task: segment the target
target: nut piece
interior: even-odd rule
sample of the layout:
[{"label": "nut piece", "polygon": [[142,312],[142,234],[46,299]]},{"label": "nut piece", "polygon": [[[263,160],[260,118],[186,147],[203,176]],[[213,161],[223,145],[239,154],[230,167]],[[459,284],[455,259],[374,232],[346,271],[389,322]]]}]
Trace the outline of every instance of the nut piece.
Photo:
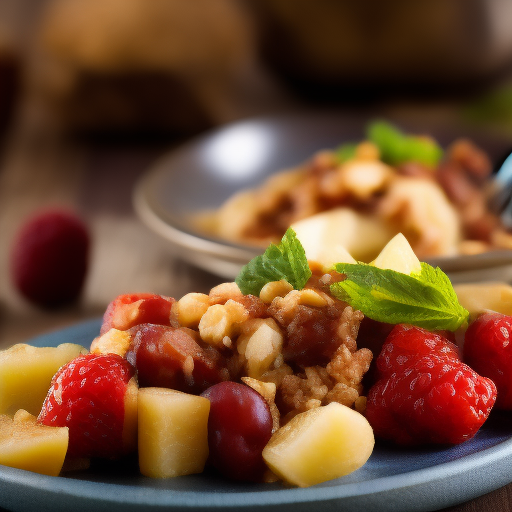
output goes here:
[{"label": "nut piece", "polygon": [[288,293],[293,290],[292,285],[285,280],[281,279],[283,280],[270,282],[265,284],[261,290],[259,296],[262,301],[266,303],[271,303],[274,298],[279,297],[284,297]]},{"label": "nut piece", "polygon": [[245,327],[243,332],[238,339],[237,346],[238,352],[245,356],[248,376],[253,378],[258,379],[268,370],[281,352],[283,344],[283,336],[277,323],[272,318],[266,319],[254,319],[250,324],[249,328]]},{"label": "nut piece", "polygon": [[227,283],[222,283],[211,289],[209,294],[210,300],[210,304],[224,303],[228,300],[244,296],[235,282],[225,282]]},{"label": "nut piece", "polygon": [[308,306],[319,307],[324,307],[328,305],[328,301],[327,298],[316,291],[312,289],[304,289],[300,291],[300,295],[299,304]]},{"label": "nut piece", "polygon": [[172,311],[178,321],[180,326],[192,328],[197,328],[202,317],[210,305],[210,299],[208,295],[200,293],[188,293],[175,303],[173,304]]},{"label": "nut piece", "polygon": [[94,339],[91,345],[91,353],[100,354],[116,354],[122,357],[126,355],[131,342],[131,334],[127,331],[123,331],[113,328],[111,328],[101,336]]},{"label": "nut piece", "polygon": [[231,339],[237,332],[238,325],[248,319],[249,313],[243,305],[230,299],[224,305],[216,304],[209,306],[199,322],[199,332],[203,341],[212,345],[220,347],[225,346],[224,339],[227,335]]}]

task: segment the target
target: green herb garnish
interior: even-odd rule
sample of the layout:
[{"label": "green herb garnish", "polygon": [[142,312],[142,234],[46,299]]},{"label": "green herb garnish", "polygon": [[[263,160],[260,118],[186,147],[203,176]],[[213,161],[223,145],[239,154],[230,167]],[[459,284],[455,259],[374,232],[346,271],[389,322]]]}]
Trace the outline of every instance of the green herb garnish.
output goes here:
[{"label": "green herb garnish", "polygon": [[303,246],[297,238],[293,229],[289,228],[278,245],[272,244],[266,249],[265,253],[254,258],[247,264],[241,270],[235,281],[243,294],[259,295],[262,288],[267,283],[284,279],[293,286],[293,288],[299,290],[303,288],[310,277],[311,273]]},{"label": "green herb garnish", "polygon": [[435,168],[443,156],[443,151],[436,141],[430,138],[421,136],[407,135],[402,132],[394,126],[384,121],[375,121],[367,128],[367,138],[379,148],[382,160],[391,165],[397,165],[406,162],[418,162],[430,167]]},{"label": "green herb garnish", "polygon": [[357,145],[356,143],[347,142],[338,147],[335,151],[335,157],[339,163],[343,163],[354,158],[355,158]]},{"label": "green herb garnish", "polygon": [[467,321],[469,314],[460,304],[448,276],[438,268],[421,262],[421,273],[408,275],[388,269],[381,269],[371,265],[362,263],[357,264],[339,263],[335,265],[337,271],[346,275],[348,279],[333,284],[330,288],[334,296],[349,303],[354,308],[360,310],[371,319],[392,324],[406,323],[432,330],[456,330]]}]

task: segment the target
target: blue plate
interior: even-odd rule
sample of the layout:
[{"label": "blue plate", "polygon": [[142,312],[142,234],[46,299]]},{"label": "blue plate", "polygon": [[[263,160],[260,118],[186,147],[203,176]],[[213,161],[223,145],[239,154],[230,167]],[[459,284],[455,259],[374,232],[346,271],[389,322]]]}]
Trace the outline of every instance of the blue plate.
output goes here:
[{"label": "blue plate", "polygon": [[[207,473],[165,480],[150,479],[139,475],[135,460],[104,464],[82,473],[71,473],[64,477],[51,477],[0,466],[0,506],[15,511],[62,511],[85,512],[98,511],[119,512],[155,510],[180,511],[265,511],[322,512],[332,510],[357,511],[366,510],[404,512],[436,510],[466,501],[501,487],[512,481],[512,440],[509,415],[494,414],[473,439],[459,446],[441,449],[411,449],[403,450],[377,443],[374,452],[365,466],[348,476],[305,489],[289,488],[279,484],[247,484],[225,481]],[[36,346],[54,346],[64,342],[78,343],[87,346],[99,332],[100,320],[93,320],[31,340]]]}]

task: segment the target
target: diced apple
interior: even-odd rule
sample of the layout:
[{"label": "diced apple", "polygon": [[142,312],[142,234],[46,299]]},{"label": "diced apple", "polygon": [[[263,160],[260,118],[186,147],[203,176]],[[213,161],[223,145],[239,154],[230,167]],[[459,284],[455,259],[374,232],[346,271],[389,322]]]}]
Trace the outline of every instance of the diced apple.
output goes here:
[{"label": "diced apple", "polygon": [[454,288],[461,305],[469,311],[471,315],[476,315],[486,310],[491,310],[508,315],[512,315],[512,286],[502,282],[483,282],[479,283],[467,283],[454,285]]},{"label": "diced apple", "polygon": [[263,458],[272,471],[285,481],[301,487],[306,487],[349,474],[364,465],[372,453],[374,445],[373,431],[367,420],[359,413],[343,405],[333,402],[328,405],[309,410],[296,416],[274,434],[263,451]]},{"label": "diced apple", "polygon": [[208,457],[208,433],[207,428],[210,403],[206,398],[173,390],[161,388],[144,388],[139,390],[138,405],[138,424],[139,464],[140,470],[143,475],[155,478],[166,478],[202,472]]},{"label": "diced apple", "polygon": [[399,233],[390,240],[371,264],[382,269],[388,269],[403,273],[408,275],[421,272],[421,265],[420,261],[414,252],[410,244],[403,234]]},{"label": "diced apple", "polygon": [[0,464],[11,467],[36,472],[42,474],[53,476],[59,475],[63,465],[68,445],[68,427],[50,427],[37,424],[36,418],[25,411],[20,411],[12,418],[6,415],[0,415]]},{"label": "diced apple", "polygon": [[363,215],[346,208],[337,208],[296,222],[292,226],[305,250],[308,260],[315,261],[326,267],[330,267],[335,263],[355,263],[355,260],[364,261],[369,261],[375,257],[384,246],[393,234],[386,225],[376,218]]},{"label": "diced apple", "polygon": [[13,414],[19,409],[24,409],[36,416],[40,410],[51,383],[52,378],[59,368],[79,355],[88,352],[82,346],[74,344],[62,344],[57,347],[36,347],[25,344],[18,344],[0,352],[0,414]]}]

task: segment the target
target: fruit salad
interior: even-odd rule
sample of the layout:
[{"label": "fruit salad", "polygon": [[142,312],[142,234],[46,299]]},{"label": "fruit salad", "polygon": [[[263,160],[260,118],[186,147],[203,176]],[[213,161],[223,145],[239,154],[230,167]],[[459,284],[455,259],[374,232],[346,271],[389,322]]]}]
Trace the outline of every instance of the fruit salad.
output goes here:
[{"label": "fruit salad", "polygon": [[178,299],[149,293],[121,295],[107,306],[99,334],[88,349],[70,343],[47,349],[20,344],[0,352],[0,464],[52,475],[87,467],[92,459],[121,459],[137,454],[140,474],[154,478],[168,478],[199,473],[208,468],[229,479],[257,482],[279,481],[302,488],[347,475],[363,466],[372,454],[375,440],[405,445],[454,445],[472,438],[488,418],[493,408],[511,409],[512,390],[506,377],[512,361],[510,301],[512,289],[504,284],[454,286],[440,269],[419,261],[403,234],[393,238],[372,263],[359,263],[346,251],[337,253],[337,263],[310,262],[294,230],[289,228],[278,245],[272,244],[243,268],[235,282],[215,286],[208,294],[190,293]]}]

